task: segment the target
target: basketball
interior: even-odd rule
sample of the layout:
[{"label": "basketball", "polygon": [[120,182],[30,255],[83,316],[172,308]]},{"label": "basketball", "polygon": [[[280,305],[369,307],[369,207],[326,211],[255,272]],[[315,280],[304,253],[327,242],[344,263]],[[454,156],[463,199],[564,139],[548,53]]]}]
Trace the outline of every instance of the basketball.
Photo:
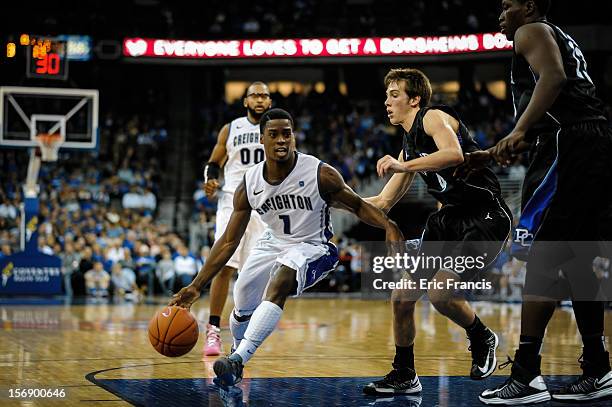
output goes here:
[{"label": "basketball", "polygon": [[168,306],[157,312],[150,322],[148,330],[149,340],[156,351],[165,356],[170,357],[176,357],[181,356],[187,353],[194,347],[198,340],[199,331],[197,321],[187,309],[176,306]]}]

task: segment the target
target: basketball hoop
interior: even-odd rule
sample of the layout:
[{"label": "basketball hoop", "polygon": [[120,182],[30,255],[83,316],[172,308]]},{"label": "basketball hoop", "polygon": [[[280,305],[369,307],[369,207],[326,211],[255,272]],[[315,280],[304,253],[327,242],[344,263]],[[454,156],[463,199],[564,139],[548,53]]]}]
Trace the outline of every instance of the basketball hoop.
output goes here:
[{"label": "basketball hoop", "polygon": [[53,134],[44,133],[40,133],[35,137],[41,153],[41,160],[45,162],[52,162],[57,161],[58,157],[58,152],[61,145],[62,140],[61,135],[57,133]]}]

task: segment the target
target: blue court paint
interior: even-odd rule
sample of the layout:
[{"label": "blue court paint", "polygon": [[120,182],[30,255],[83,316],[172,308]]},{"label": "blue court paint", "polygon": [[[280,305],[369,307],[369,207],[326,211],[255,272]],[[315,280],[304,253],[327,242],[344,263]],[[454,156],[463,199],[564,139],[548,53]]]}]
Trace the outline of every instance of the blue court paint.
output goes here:
[{"label": "blue court paint", "polygon": [[38,305],[42,306],[57,305],[61,305],[66,303],[63,297],[28,297],[12,296],[6,297],[2,296],[4,297],[0,297],[0,305]]},{"label": "blue court paint", "polygon": [[[446,377],[424,376],[420,377],[424,391],[415,396],[379,397],[367,396],[362,393],[362,386],[377,378],[275,378],[245,379],[236,387],[225,391],[212,384],[212,379],[97,379],[91,373],[87,378],[92,382],[135,406],[316,406],[397,406],[424,407],[437,406],[460,407],[483,406],[478,400],[478,394],[485,388],[502,383],[507,377],[495,376],[483,381],[473,381],[465,377]],[[554,389],[576,378],[568,376],[552,376],[545,378],[550,390]],[[589,403],[589,406],[611,406],[612,400]],[[538,406],[567,406],[569,405],[553,402],[540,404]]]}]

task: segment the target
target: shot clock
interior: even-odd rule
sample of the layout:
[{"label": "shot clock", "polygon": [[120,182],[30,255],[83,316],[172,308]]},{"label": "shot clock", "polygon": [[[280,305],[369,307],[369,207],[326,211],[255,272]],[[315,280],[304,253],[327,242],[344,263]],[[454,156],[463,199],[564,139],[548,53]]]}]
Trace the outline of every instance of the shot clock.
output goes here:
[{"label": "shot clock", "polygon": [[57,79],[62,80],[66,80],[68,75],[67,42],[60,40],[49,38],[40,38],[42,39],[33,40],[27,48],[27,65],[26,74],[28,78]]}]

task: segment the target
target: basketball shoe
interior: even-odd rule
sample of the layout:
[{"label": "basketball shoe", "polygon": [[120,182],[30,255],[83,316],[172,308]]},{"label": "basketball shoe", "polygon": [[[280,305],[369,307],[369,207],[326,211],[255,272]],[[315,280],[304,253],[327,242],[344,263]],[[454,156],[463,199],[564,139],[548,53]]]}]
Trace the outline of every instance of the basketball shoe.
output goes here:
[{"label": "basketball shoe", "polygon": [[612,396],[612,374],[609,363],[609,353],[605,351],[605,355],[600,358],[597,362],[592,362],[585,360],[582,355],[579,360],[583,373],[577,380],[557,391],[553,392],[552,396],[553,400],[565,402],[570,401],[590,401]]},{"label": "basketball shoe", "polygon": [[412,368],[395,368],[382,379],[370,383],[363,388],[363,392],[370,395],[385,394],[410,394],[422,392],[422,387],[417,374]]},{"label": "basketball shoe", "polygon": [[497,366],[496,352],[499,342],[497,335],[487,327],[486,330],[477,337],[467,337],[470,341],[470,346],[468,349],[472,354],[472,365],[470,373],[470,378],[473,380],[481,380],[491,375],[495,370]]},{"label": "basketball shoe", "polygon": [[483,391],[479,396],[479,400],[483,403],[489,405],[519,405],[537,403],[543,402],[551,400],[551,396],[543,379],[540,374],[539,367],[541,358],[538,354],[536,363],[538,367],[536,373],[529,371],[508,357],[508,361],[500,365],[500,370],[512,363],[512,370],[510,376],[501,386]]},{"label": "basketball shoe", "polygon": [[207,324],[206,339],[204,350],[204,356],[216,356],[221,354],[222,347],[221,342],[220,332],[220,328],[210,324]]},{"label": "basketball shoe", "polygon": [[242,358],[239,355],[235,354],[228,357],[222,357],[217,359],[213,365],[213,369],[217,377],[212,381],[219,386],[225,388],[232,386],[238,383],[242,380],[243,370]]}]

